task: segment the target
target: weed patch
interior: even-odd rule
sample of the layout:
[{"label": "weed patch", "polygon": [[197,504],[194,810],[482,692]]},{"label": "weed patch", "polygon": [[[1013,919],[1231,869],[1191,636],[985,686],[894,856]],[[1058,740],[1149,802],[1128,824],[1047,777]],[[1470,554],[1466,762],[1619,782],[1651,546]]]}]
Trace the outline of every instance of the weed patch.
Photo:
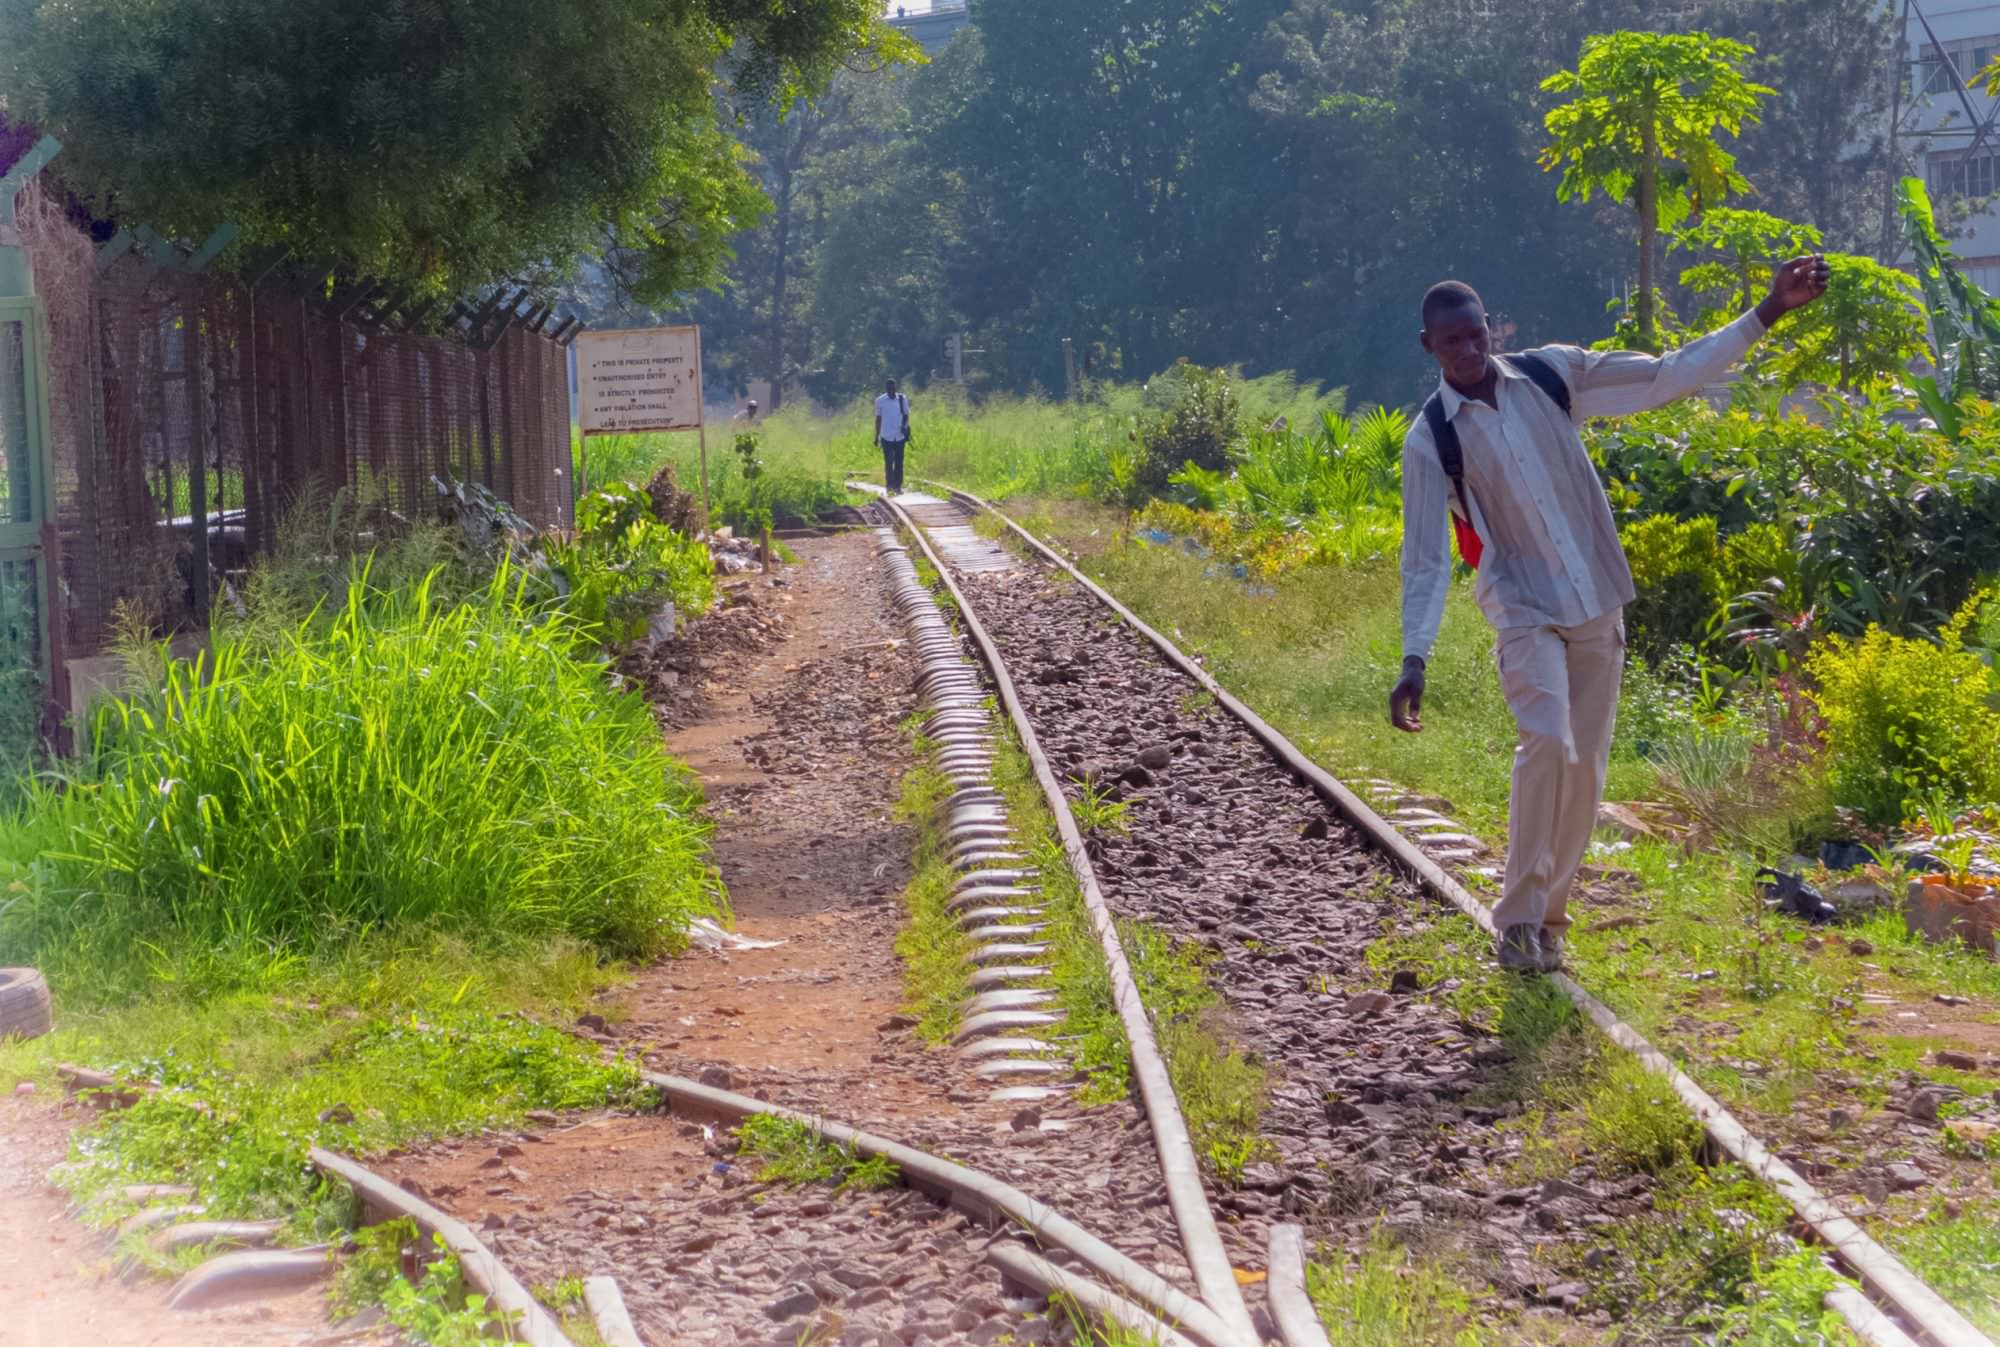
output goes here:
[{"label": "weed patch", "polygon": [[1331,1261],[1324,1255],[1307,1263],[1307,1289],[1332,1347],[1404,1347],[1417,1343],[1475,1347],[1486,1341],[1475,1328],[1474,1306],[1468,1293],[1450,1272],[1423,1260],[1379,1234],[1358,1257]]},{"label": "weed patch", "polygon": [[762,1161],[757,1180],[795,1185],[834,1183],[837,1191],[879,1189],[892,1186],[898,1181],[899,1169],[883,1157],[863,1157],[850,1145],[833,1144],[802,1121],[766,1114],[749,1117],[738,1129],[739,1154]]},{"label": "weed patch", "polygon": [[[468,1347],[513,1339],[509,1315],[489,1307],[484,1296],[466,1289],[460,1263],[440,1236],[432,1249],[425,1250],[416,1226],[407,1217],[355,1231],[356,1252],[343,1262],[333,1297],[337,1317],[346,1318],[372,1306],[379,1306],[385,1319],[417,1342],[436,1347]],[[408,1257],[425,1259],[420,1278],[412,1284],[402,1273]]]},{"label": "weed patch", "polygon": [[[913,873],[904,893],[907,920],[895,943],[904,964],[908,1006],[918,1020],[917,1033],[932,1044],[947,1043],[958,1027],[961,1009],[969,991],[969,957],[972,945],[946,906],[954,874],[948,862],[949,849],[942,806],[952,789],[949,779],[927,762],[904,774],[895,815],[917,829],[912,858]],[[920,736],[913,737],[918,752],[928,759],[934,756],[935,746]]]},{"label": "weed patch", "polygon": [[96,717],[92,757],[60,788],[42,785],[0,831],[0,877],[18,896],[0,915],[0,949],[44,968],[69,1006],[133,995],[152,982],[211,989],[273,985],[311,958],[371,932],[429,925],[475,940],[568,934],[614,956],[647,956],[676,946],[690,917],[719,909],[721,886],[707,862],[697,783],[668,756],[643,699],[608,688],[601,665],[578,658],[565,616],[529,613],[515,580],[502,571],[476,604],[438,607],[424,584],[404,593],[372,593],[360,579],[325,632],[306,624],[269,647],[223,634],[202,663],[165,666],[157,695],[107,704]]}]

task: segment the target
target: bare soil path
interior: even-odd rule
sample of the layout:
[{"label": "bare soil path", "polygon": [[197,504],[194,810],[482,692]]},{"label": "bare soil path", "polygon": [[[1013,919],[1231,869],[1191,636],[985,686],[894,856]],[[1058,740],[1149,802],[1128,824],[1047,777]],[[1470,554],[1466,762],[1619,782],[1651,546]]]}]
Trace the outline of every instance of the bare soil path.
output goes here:
[{"label": "bare soil path", "polygon": [[[797,542],[798,565],[728,584],[724,610],[662,656],[674,666],[641,671],[670,722],[669,747],[703,779],[717,865],[732,897],[735,933],[762,947],[701,949],[643,970],[581,1031],[656,1068],[860,1125],[1004,1177],[1174,1276],[1179,1264],[1147,1132],[1135,1107],[1053,1107],[1026,1126],[950,1053],[918,1042],[902,1014],[903,970],[895,948],[914,832],[894,816],[903,774],[917,764],[899,722],[917,707],[916,665],[888,596],[872,534],[858,533]],[[735,1158],[726,1138],[684,1118],[605,1115],[539,1119],[528,1131],[443,1142],[391,1160],[388,1171],[484,1231],[495,1252],[530,1286],[605,1271],[617,1276],[641,1332],[651,1344],[836,1342],[866,1344],[1043,1342],[1060,1331],[1027,1302],[1007,1301],[983,1251],[1008,1232],[988,1231],[915,1192],[789,1188],[757,1181],[759,1163]]]},{"label": "bare soil path", "polygon": [[352,1338],[328,1321],[323,1300],[317,1290],[253,1306],[183,1314],[164,1308],[165,1288],[155,1280],[128,1284],[113,1273],[110,1237],[87,1229],[70,1216],[68,1198],[48,1182],[48,1172],[64,1158],[71,1123],[39,1100],[0,1100],[0,1347],[205,1347],[225,1341],[235,1347],[307,1347],[308,1343],[363,1347],[368,1333]]}]

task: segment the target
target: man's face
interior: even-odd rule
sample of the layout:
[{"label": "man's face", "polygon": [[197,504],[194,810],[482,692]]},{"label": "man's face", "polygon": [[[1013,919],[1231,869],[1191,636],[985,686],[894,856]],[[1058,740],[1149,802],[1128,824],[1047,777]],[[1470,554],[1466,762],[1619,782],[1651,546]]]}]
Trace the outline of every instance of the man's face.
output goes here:
[{"label": "man's face", "polygon": [[1487,317],[1482,305],[1467,304],[1446,309],[1433,315],[1420,336],[1422,347],[1436,359],[1445,378],[1455,384],[1468,385],[1480,382],[1487,372],[1490,344]]},{"label": "man's face", "polygon": [[891,380],[886,383],[885,387],[888,394],[893,395],[897,392],[897,386],[895,381]]}]

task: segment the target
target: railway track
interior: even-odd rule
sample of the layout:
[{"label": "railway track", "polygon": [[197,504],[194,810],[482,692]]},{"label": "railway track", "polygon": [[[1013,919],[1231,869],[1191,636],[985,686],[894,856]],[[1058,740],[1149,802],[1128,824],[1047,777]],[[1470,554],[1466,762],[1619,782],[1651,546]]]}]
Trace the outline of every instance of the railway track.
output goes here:
[{"label": "railway track", "polygon": [[[1512,1050],[1417,969],[1371,955],[1387,938],[1424,932],[1455,907],[1479,921],[1484,909],[1446,871],[1059,557],[1010,523],[1004,547],[974,523],[991,508],[971,497],[910,494],[872,506],[884,527],[811,559],[831,573],[878,567],[851,621],[878,635],[794,665],[760,695],[779,715],[749,748],[759,764],[780,741],[802,755],[777,765],[780,835],[802,837],[801,802],[879,766],[876,737],[827,742],[813,708],[898,699],[895,715],[913,712],[951,789],[939,824],[952,867],[952,911],[972,942],[970,991],[949,1053],[923,1048],[893,1016],[861,1071],[744,1060],[739,1047],[656,1044],[653,1025],[586,1027],[607,1052],[642,1057],[663,1112],[554,1118],[388,1157],[366,1187],[392,1209],[402,1194],[428,1201],[518,1295],[583,1271],[614,1275],[643,1342],[865,1347],[1073,1341],[1082,1319],[1119,1322],[1170,1347],[1325,1347],[1303,1283],[1309,1246],[1364,1248],[1382,1229],[1418,1249],[1451,1248],[1537,1342],[1643,1342],[1561,1269],[1608,1226],[1646,1218],[1657,1196],[1653,1177],[1580,1160],[1530,1186],[1508,1180],[1525,1138],[1507,1103]],[[1563,996],[1680,1095],[1722,1153],[1776,1189],[1867,1293],[1839,1292],[1831,1303],[1866,1343],[1993,1346],[1579,986],[1559,977],[1521,992],[1529,1010]],[[991,776],[1009,735],[1032,764],[1101,950],[1132,1056],[1133,1099],[1085,1107],[1073,1097],[1073,1042],[1049,986],[1047,884]],[[774,1112],[859,1157],[895,1164],[901,1192],[766,1183],[728,1139],[732,1127]],[[1252,1135],[1213,1135],[1182,1102],[1169,1061],[1193,1032],[1242,1049],[1271,1072],[1266,1105]],[[1146,1007],[1126,943],[1143,931],[1201,952],[1219,1001],[1189,1019],[1158,1023]],[[761,981],[723,959],[729,981],[770,990],[813,970],[791,967]],[[668,964],[659,1002],[677,1012],[691,972]],[[958,1108],[889,1108],[893,1083]],[[561,1330],[535,1317],[531,1339],[557,1347]]]},{"label": "railway track", "polygon": [[[1223,1033],[1273,1066],[1273,1083],[1260,1129],[1268,1143],[1232,1183],[1218,1183],[1210,1156],[1206,1202],[1234,1265],[1266,1268],[1280,1285],[1295,1281],[1294,1269],[1265,1261],[1271,1249],[1292,1261],[1303,1221],[1315,1236],[1356,1247],[1380,1221],[1412,1243],[1458,1247],[1500,1292],[1551,1313],[1576,1311],[1590,1288],[1551,1279],[1546,1252],[1651,1210],[1654,1179],[1581,1161],[1572,1172],[1523,1190],[1502,1177],[1523,1143],[1520,1127],[1503,1127],[1510,1051],[1488,1031],[1459,1017],[1412,969],[1381,966],[1368,952],[1384,935],[1421,929],[1455,908],[1491,930],[1482,904],[1430,857],[1051,549],[975,496],[913,492],[882,502],[934,566],[1051,796],[1097,816],[1108,799],[1121,808],[1123,826],[1083,835],[1067,826],[1072,864],[1120,922],[1136,920],[1207,952]],[[1794,1208],[1800,1233],[1818,1242],[1862,1291],[1836,1291],[1827,1302],[1865,1343],[1991,1347],[1989,1340],[1584,988],[1559,975],[1538,995],[1566,995],[1598,1030],[1669,1086],[1700,1122],[1714,1150],[1773,1188]],[[1583,1318],[1614,1341],[1613,1317],[1600,1307]],[[1183,1220],[1192,1265],[1200,1271],[1202,1235]],[[1005,552],[974,524],[981,514],[998,523]],[[1278,1328],[1282,1315],[1260,1311],[1257,1332]],[[1300,1324],[1287,1342],[1310,1342],[1316,1329]]]}]

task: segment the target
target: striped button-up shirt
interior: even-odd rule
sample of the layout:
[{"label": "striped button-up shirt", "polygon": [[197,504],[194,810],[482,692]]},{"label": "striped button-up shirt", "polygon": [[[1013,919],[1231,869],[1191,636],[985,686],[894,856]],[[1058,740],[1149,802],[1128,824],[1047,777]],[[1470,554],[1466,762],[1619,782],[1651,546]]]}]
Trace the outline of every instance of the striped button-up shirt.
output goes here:
[{"label": "striped button-up shirt", "polygon": [[[1561,375],[1572,395],[1570,419],[1524,375],[1497,360],[1496,408],[1464,397],[1441,379],[1442,408],[1461,442],[1471,519],[1485,546],[1474,594],[1493,627],[1578,626],[1629,602],[1635,592],[1606,494],[1576,428],[1586,418],[1629,414],[1662,406],[1720,380],[1766,330],[1753,310],[1727,326],[1660,358],[1629,351],[1596,352],[1558,344],[1535,351]],[[1401,557],[1404,655],[1428,658],[1440,624],[1452,566],[1448,516],[1454,494],[1440,463],[1426,418],[1419,416],[1406,436],[1402,456],[1404,535]]]}]

